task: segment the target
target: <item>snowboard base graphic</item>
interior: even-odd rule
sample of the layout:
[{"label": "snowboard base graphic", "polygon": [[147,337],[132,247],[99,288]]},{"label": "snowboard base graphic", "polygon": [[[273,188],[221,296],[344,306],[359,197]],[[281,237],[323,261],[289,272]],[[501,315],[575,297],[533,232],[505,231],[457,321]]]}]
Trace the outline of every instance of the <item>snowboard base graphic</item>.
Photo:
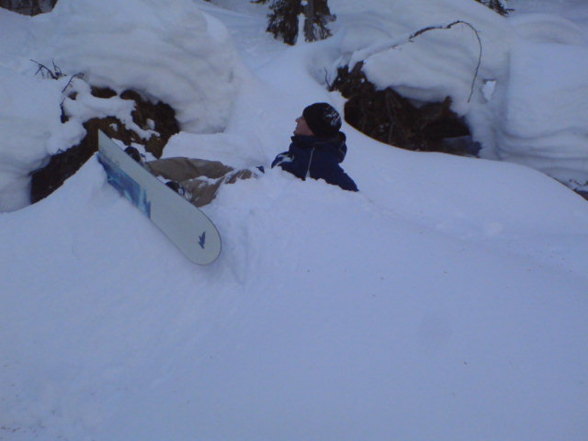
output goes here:
[{"label": "snowboard base graphic", "polygon": [[116,188],[152,221],[189,260],[197,264],[205,265],[214,262],[221,252],[221,239],[217,229],[207,216],[199,209],[160,181],[141,165],[129,156],[112,140],[100,131],[98,136],[99,144],[99,151],[98,158],[106,171],[108,182]]}]

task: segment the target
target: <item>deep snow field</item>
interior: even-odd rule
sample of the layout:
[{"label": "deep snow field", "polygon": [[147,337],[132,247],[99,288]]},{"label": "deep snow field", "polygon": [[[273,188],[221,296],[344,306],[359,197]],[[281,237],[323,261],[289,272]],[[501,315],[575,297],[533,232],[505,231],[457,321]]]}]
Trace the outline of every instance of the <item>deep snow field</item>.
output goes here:
[{"label": "deep snow field", "polygon": [[[334,36],[324,42],[286,47],[264,32],[265,8],[238,0],[103,0],[60,0],[54,12],[30,19],[0,9],[0,206],[0,389],[0,441],[303,441],[585,441],[588,436],[588,203],[568,188],[528,165],[566,181],[588,179],[586,127],[588,95],[586,68],[588,6],[581,1],[518,0],[509,4],[520,8],[507,20],[468,0],[361,0],[331,0]],[[129,114],[118,100],[93,100],[83,94],[86,82],[138,88],[175,105],[183,130],[169,141],[164,156],[186,155],[221,160],[236,166],[266,165],[288,145],[295,119],[306,104],[325,100],[342,110],[344,99],[321,84],[334,65],[369,53],[373,79],[396,85],[419,100],[451,93],[457,110],[468,118],[488,157],[527,164],[406,151],[381,144],[344,125],[350,150],[343,166],[361,189],[353,194],[319,181],[302,181],[273,168],[262,177],[224,187],[215,201],[203,209],[222,233],[223,251],[217,262],[203,267],[190,264],[140,212],[108,185],[104,171],[95,157],[46,200],[26,206],[27,173],[62,146],[73,144],[83,136],[81,121],[90,114]],[[432,36],[406,46],[405,36],[428,24],[446,23],[465,18],[479,28],[485,51],[473,99],[467,100],[478,49],[470,29]],[[30,59],[59,66],[66,74],[85,72],[85,80],[41,79]],[[59,123],[59,104],[63,101],[75,117],[66,124]],[[66,85],[81,92],[77,104],[63,99]]]}]

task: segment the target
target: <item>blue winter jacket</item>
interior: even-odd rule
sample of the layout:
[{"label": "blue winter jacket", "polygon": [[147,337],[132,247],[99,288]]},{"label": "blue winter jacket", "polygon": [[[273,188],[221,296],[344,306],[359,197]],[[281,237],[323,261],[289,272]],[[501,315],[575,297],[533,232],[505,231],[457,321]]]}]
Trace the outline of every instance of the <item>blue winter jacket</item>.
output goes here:
[{"label": "blue winter jacket", "polygon": [[327,139],[310,136],[294,135],[289,150],[278,155],[271,164],[272,168],[278,166],[304,180],[307,176],[316,179],[323,179],[330,184],[337,185],[345,190],[358,191],[356,184],[339,165],[345,157],[347,151],[346,138],[343,132],[339,132],[335,137]]}]

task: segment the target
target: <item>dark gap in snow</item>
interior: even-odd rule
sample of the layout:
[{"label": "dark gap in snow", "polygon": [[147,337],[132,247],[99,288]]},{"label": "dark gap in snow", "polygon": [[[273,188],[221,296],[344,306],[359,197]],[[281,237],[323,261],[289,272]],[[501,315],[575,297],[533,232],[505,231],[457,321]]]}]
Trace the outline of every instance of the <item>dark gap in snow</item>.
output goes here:
[{"label": "dark gap in snow", "polygon": [[588,200],[588,191],[581,190],[577,189],[573,190],[579,195],[585,199]]},{"label": "dark gap in snow", "polygon": [[347,100],[344,108],[346,121],[366,135],[388,144],[414,151],[432,151],[471,156],[477,154],[479,146],[472,141],[470,131],[465,121],[451,110],[451,98],[447,97],[443,102],[416,103],[403,97],[391,87],[379,91],[367,78],[362,70],[363,63],[359,62],[350,71],[347,66],[339,68],[337,77],[330,88],[340,91]]}]

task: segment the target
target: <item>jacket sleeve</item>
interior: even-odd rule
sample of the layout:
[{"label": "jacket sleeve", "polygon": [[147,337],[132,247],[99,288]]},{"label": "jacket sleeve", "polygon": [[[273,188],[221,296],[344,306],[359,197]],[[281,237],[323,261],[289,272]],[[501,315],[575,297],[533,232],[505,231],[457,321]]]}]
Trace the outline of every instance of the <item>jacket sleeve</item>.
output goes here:
[{"label": "jacket sleeve", "polygon": [[343,175],[341,177],[339,185],[342,189],[355,192],[359,191],[359,190],[356,184],[351,177],[344,172],[343,171]]},{"label": "jacket sleeve", "polygon": [[347,152],[347,147],[345,143],[343,143],[338,147],[337,152],[337,160],[340,164],[344,160]]},{"label": "jacket sleeve", "polygon": [[344,160],[347,152],[346,140],[346,136],[344,132],[339,132],[340,141],[341,141],[338,145],[336,153],[337,153],[337,160],[340,164]]},{"label": "jacket sleeve", "polygon": [[281,153],[277,155],[271,164],[271,168],[283,164],[283,163],[292,161],[292,158],[288,151]]},{"label": "jacket sleeve", "polygon": [[331,184],[336,185],[345,190],[357,192],[358,188],[353,180],[341,167],[337,165],[333,165],[322,170],[322,174],[317,177],[323,179],[327,182]]},{"label": "jacket sleeve", "polygon": [[306,150],[297,148],[293,143],[289,146],[289,150],[278,155],[272,163],[272,167],[278,166],[284,170],[294,175],[299,178],[304,179],[308,165],[308,153]]}]

